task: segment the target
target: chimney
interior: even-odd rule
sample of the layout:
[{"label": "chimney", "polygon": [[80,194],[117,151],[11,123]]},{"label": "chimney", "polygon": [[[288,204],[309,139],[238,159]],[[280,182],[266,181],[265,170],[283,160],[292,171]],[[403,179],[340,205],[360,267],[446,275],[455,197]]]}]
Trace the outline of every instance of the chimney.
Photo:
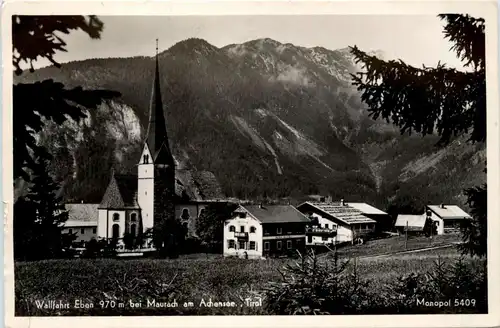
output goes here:
[{"label": "chimney", "polygon": [[444,209],[445,207],[445,205],[444,204],[440,204],[440,208]]}]

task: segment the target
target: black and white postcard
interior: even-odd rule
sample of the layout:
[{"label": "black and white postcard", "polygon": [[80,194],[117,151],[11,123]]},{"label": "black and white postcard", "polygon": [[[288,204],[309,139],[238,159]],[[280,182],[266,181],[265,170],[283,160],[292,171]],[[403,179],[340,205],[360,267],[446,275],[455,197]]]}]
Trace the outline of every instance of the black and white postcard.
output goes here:
[{"label": "black and white postcard", "polygon": [[89,2],[17,2],[5,3],[2,14],[3,75],[2,158],[5,237],[4,259],[6,322],[8,327],[34,327],[295,326],[404,327],[499,326],[498,311],[499,197],[498,56],[497,3],[492,1],[358,2]]}]

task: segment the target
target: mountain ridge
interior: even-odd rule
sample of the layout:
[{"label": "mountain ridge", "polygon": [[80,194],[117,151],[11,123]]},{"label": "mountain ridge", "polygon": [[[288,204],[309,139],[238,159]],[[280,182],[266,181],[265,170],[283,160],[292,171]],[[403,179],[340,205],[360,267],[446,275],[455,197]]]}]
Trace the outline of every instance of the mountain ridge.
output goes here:
[{"label": "mountain ridge", "polygon": [[[440,168],[434,173],[417,161],[440,151],[434,148],[436,137],[402,136],[394,126],[381,120],[374,121],[368,115],[355,88],[350,83],[350,75],[360,70],[345,49],[331,50],[320,47],[305,48],[264,38],[218,48],[203,40],[193,38],[179,42],[159,54],[162,88],[168,129],[175,155],[197,170],[213,174],[225,196],[243,198],[299,198],[309,194],[328,193],[340,199],[371,202],[383,208],[388,206],[388,200],[399,195],[402,187],[430,196],[428,201],[464,203],[460,190],[481,180],[472,177],[469,170],[480,173],[479,165],[471,159],[482,151],[467,145],[450,158],[440,154],[434,162]],[[103,88],[121,91],[122,97],[111,104],[112,110],[101,109],[90,116],[96,116],[92,128],[106,131],[98,136],[89,136],[95,143],[95,165],[102,164],[102,168],[78,168],[74,154],[89,147],[77,141],[73,147],[67,146],[69,135],[77,133],[81,127],[64,128],[52,127],[46,131],[66,140],[66,145],[51,148],[51,153],[66,152],[65,164],[54,164],[53,172],[61,171],[59,166],[63,165],[67,176],[57,178],[65,184],[81,185],[84,189],[86,179],[101,187],[85,193],[77,188],[65,195],[67,199],[90,199],[90,193],[99,194],[106,183],[109,166],[115,166],[126,172],[132,171],[138,158],[148,118],[148,105],[151,88],[154,57],[137,56],[128,58],[90,59],[64,64],[61,69],[47,67],[17,78],[18,83],[50,78],[64,83],[69,87],[81,85],[86,88]],[[437,175],[437,182],[455,159],[462,159],[464,166],[455,172],[468,179],[454,184],[447,192],[432,182]],[[139,137],[131,138],[110,132],[110,126],[125,126],[127,120],[140,127]],[[84,172],[83,176],[75,175],[75,171]],[[460,154],[467,154],[463,160]]]}]

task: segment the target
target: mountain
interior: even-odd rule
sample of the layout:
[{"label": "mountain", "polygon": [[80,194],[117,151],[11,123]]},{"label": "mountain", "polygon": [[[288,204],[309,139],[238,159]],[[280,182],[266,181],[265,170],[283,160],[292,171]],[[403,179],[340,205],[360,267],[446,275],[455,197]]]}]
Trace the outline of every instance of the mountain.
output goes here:
[{"label": "mountain", "polygon": [[[299,200],[310,194],[327,194],[350,201],[366,201],[384,208],[398,199],[412,196],[420,203],[464,203],[462,189],[485,181],[483,166],[486,154],[484,147],[466,144],[465,137],[458,138],[445,148],[434,147],[438,138],[403,135],[392,125],[384,121],[371,119],[350,81],[350,75],[360,69],[347,49],[331,50],[319,47],[307,48],[268,39],[261,39],[218,48],[201,39],[189,39],[178,43],[159,55],[162,90],[169,134],[178,166],[182,169],[178,177],[179,186],[197,185],[197,196],[189,192],[190,197],[236,197],[241,199],[278,198],[286,197]],[[88,119],[80,124],[70,123],[60,126],[50,124],[38,138],[55,156],[52,169],[56,178],[64,187],[64,197],[68,200],[99,201],[108,183],[111,166],[121,173],[135,173],[148,119],[148,106],[153,76],[154,58],[148,57],[93,59],[64,64],[62,68],[48,67],[16,77],[16,83],[27,83],[50,78],[65,83],[67,87],[102,88],[120,91],[122,97],[89,114]],[[203,191],[204,184],[217,192],[206,195]]]}]

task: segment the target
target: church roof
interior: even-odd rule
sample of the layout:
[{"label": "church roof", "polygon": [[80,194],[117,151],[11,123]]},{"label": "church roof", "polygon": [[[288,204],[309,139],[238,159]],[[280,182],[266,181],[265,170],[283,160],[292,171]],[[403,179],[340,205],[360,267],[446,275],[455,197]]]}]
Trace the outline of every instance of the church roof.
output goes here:
[{"label": "church roof", "polygon": [[127,208],[138,208],[137,197],[137,189],[138,181],[136,175],[113,175],[103,198],[99,206],[101,208],[114,208],[118,209]]},{"label": "church roof", "polygon": [[158,54],[157,52],[155,60],[155,71],[149,109],[150,113],[149,122],[146,141],[151,153],[154,157],[155,163],[160,164],[173,164],[173,158],[169,147],[166,124],[162,99],[161,94],[160,75],[159,71]]}]

